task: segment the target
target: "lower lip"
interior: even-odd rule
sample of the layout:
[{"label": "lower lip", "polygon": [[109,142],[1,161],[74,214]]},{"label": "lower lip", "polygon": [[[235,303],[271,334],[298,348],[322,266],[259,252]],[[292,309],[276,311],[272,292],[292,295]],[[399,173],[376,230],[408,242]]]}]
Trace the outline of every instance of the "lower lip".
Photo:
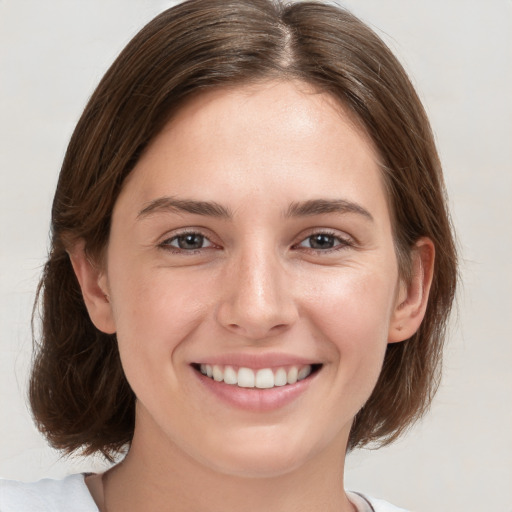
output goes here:
[{"label": "lower lip", "polygon": [[294,401],[304,393],[319,372],[312,374],[306,378],[294,384],[288,384],[283,386],[266,389],[250,388],[244,388],[219,382],[212,379],[193,369],[202,384],[212,393],[224,402],[234,407],[248,411],[261,412],[276,410],[286,406]]}]

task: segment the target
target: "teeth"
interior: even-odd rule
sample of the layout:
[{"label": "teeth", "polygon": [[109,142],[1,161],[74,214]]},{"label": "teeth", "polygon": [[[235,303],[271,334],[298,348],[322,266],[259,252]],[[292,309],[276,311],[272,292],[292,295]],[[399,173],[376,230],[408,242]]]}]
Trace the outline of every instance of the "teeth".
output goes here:
[{"label": "teeth", "polygon": [[235,385],[238,383],[238,377],[237,373],[231,366],[227,366],[224,371],[224,381],[226,384],[230,384]]},{"label": "teeth", "polygon": [[269,389],[278,386],[283,386],[293,384],[306,378],[312,373],[312,365],[299,366],[292,366],[287,369],[281,368],[274,370],[270,368],[265,368],[255,371],[251,368],[241,367],[237,370],[231,366],[200,364],[200,372],[218,382],[223,382],[227,384],[245,388],[250,388]]},{"label": "teeth", "polygon": [[297,380],[299,381],[303,380],[311,374],[312,369],[310,365],[309,365],[300,369],[298,372]]},{"label": "teeth", "polygon": [[274,376],[274,386],[283,386],[287,384],[287,373],[285,369],[281,368],[279,368]]},{"label": "teeth", "polygon": [[219,366],[215,365],[213,367],[213,378],[214,380],[219,382],[223,381],[224,377],[222,369]]},{"label": "teeth", "polygon": [[289,384],[293,384],[297,382],[298,372],[298,368],[296,367],[292,367],[288,370],[287,377],[287,383]]},{"label": "teeth", "polygon": [[256,374],[255,385],[257,388],[266,389],[274,387],[274,375],[271,369],[259,369]]},{"label": "teeth", "polygon": [[255,384],[255,377],[254,373],[252,369],[242,367],[238,371],[238,383],[237,383],[239,387],[249,388],[253,388]]}]

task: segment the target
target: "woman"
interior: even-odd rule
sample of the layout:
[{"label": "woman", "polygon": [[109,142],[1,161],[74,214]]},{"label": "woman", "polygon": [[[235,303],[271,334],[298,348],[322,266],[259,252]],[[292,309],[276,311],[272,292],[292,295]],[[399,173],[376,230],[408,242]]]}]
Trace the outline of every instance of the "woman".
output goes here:
[{"label": "woman", "polygon": [[111,458],[126,450],[126,458],[106,473],[31,484],[3,483],[1,510],[31,509],[116,511],[125,510],[280,510],[398,510],[383,502],[343,490],[343,462],[346,452],[361,445],[390,443],[426,411],[436,387],[444,328],[455,290],[456,260],[437,153],[426,115],[403,69],[378,37],[348,12],[320,3],[281,4],[265,0],[190,0],[159,15],[130,42],[102,80],[79,121],[63,163],[52,212],[52,248],[41,283],[42,337],[32,375],[30,397],[37,424],[53,445],[68,452],[101,453]]}]

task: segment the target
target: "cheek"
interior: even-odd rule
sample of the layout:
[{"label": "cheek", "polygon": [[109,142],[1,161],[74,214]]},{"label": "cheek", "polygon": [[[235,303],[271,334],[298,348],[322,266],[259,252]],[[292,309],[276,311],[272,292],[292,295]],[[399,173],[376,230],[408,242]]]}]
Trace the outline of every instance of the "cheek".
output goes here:
[{"label": "cheek", "polygon": [[207,286],[202,286],[189,276],[182,276],[165,268],[145,272],[141,270],[145,266],[141,264],[131,272],[122,272],[120,268],[119,278],[114,274],[112,281],[112,293],[113,307],[120,353],[127,376],[131,374],[152,375],[158,367],[165,370],[164,360],[170,362],[176,349],[201,323],[207,309]]},{"label": "cheek", "polygon": [[379,374],[388,340],[389,325],[394,306],[396,289],[396,280],[388,278],[394,272],[360,272],[341,269],[310,286],[307,304],[309,319],[312,323],[317,340],[330,354],[330,359],[335,361],[339,374],[338,378],[344,380],[344,385],[359,389],[364,388],[368,394],[373,387]]},{"label": "cheek", "polygon": [[306,287],[307,307],[312,318],[328,332],[355,340],[381,342],[382,336],[386,335],[393,310],[395,299],[397,278],[389,277],[395,274],[392,269],[379,272],[343,268],[317,277],[314,281],[308,283]]},{"label": "cheek", "polygon": [[321,288],[321,294],[311,298],[310,318],[314,323],[317,344],[323,347],[328,354],[330,363],[324,370],[330,374],[331,384],[325,395],[322,408],[328,409],[327,417],[335,419],[324,427],[328,435],[334,437],[345,425],[349,424],[371,395],[380,374],[387,345],[389,321],[394,294],[394,288],[387,279],[383,279],[377,274],[363,276],[356,273],[349,279],[326,279]]}]

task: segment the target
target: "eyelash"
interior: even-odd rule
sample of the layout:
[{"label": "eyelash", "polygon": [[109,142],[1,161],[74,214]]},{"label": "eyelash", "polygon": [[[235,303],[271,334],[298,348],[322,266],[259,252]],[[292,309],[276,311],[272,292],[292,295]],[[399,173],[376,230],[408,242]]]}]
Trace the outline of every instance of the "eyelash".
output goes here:
[{"label": "eyelash", "polygon": [[[301,248],[308,252],[323,255],[342,250],[354,246],[354,242],[349,238],[341,237],[336,233],[329,230],[319,230],[319,231],[311,233],[292,246],[292,249]],[[202,251],[214,248],[219,248],[204,234],[200,231],[195,230],[184,231],[171,237],[166,239],[157,246],[174,254],[184,254],[191,255],[196,254]],[[173,242],[179,242],[179,240],[191,235],[201,237],[202,241],[207,241],[211,244],[206,247],[187,249],[182,248],[172,245]],[[305,247],[300,245],[316,236],[322,236],[330,238],[337,245],[326,249],[322,249],[310,247]]]},{"label": "eyelash", "polygon": [[[159,244],[159,248],[166,250],[174,254],[183,254],[192,255],[197,253],[206,249],[210,249],[216,247],[214,243],[204,234],[198,230],[188,230],[179,233],[171,237],[166,239]],[[212,245],[207,247],[202,247],[195,249],[185,249],[171,245],[174,241],[179,243],[179,240],[188,236],[197,236],[201,237],[205,241],[207,241]]]},{"label": "eyelash", "polygon": [[334,232],[327,229],[324,229],[311,233],[300,241],[299,243],[294,245],[293,247],[301,247],[301,244],[311,239],[316,236],[322,236],[327,237],[333,240],[336,245],[332,247],[325,249],[317,249],[310,247],[302,247],[309,252],[313,252],[316,254],[330,254],[330,253],[346,249],[354,246],[354,242],[348,237],[344,237]]}]

